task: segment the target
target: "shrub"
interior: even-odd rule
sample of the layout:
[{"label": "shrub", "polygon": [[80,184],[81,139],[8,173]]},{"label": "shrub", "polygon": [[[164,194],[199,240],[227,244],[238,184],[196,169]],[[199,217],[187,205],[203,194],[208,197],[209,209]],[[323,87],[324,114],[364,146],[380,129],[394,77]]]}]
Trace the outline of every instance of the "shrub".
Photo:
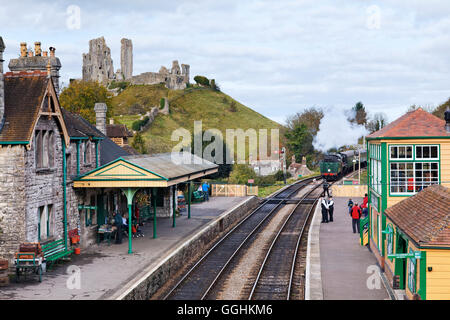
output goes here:
[{"label": "shrub", "polygon": [[164,109],[165,104],[165,100],[166,99],[162,98],[160,100],[160,109]]},{"label": "shrub", "polygon": [[148,123],[149,119],[148,115],[147,117],[146,115],[142,120],[138,120],[133,122],[132,125],[132,129],[135,131],[140,131],[143,126],[144,126]]},{"label": "shrub", "polygon": [[229,111],[232,112],[236,112],[237,110],[236,102],[234,101],[232,101],[230,105]]},{"label": "shrub", "polygon": [[208,78],[207,78],[203,76],[198,75],[194,77],[194,82],[195,80],[197,84],[209,87],[210,86],[210,82],[209,82]]}]

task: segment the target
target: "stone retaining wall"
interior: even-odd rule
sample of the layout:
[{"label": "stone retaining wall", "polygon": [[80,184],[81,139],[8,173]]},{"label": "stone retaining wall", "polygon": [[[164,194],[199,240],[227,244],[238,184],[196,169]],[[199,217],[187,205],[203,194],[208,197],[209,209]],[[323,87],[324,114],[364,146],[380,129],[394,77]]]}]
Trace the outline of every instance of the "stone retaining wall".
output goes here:
[{"label": "stone retaining wall", "polygon": [[160,288],[179,271],[185,266],[187,261],[191,261],[194,257],[198,257],[205,253],[212,243],[218,236],[226,233],[239,221],[246,216],[261,203],[260,199],[254,196],[223,214],[209,223],[201,230],[172,252],[157,266],[150,266],[139,275],[126,287],[121,292],[117,292],[109,298],[111,299],[122,300],[148,300]]}]

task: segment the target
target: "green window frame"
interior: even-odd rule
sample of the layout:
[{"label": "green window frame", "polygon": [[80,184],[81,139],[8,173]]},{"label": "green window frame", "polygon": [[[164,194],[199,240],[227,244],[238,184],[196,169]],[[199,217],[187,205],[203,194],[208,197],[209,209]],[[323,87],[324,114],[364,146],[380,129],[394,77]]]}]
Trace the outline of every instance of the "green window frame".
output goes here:
[{"label": "green window frame", "polygon": [[[416,286],[417,268],[416,270],[417,265],[417,261],[415,257],[413,258],[408,258],[408,286],[409,290],[413,293],[416,293]],[[410,247],[409,252],[410,253],[414,253],[412,249]]]}]

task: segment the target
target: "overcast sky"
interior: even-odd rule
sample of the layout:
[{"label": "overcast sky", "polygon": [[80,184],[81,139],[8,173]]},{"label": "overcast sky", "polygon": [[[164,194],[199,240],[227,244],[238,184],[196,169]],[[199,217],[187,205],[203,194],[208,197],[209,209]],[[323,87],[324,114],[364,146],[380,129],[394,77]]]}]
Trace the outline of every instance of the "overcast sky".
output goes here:
[{"label": "overcast sky", "polygon": [[[33,47],[34,41],[41,41],[44,48],[54,46],[62,64],[61,79],[66,85],[69,78],[81,78],[82,53],[88,53],[88,40],[104,36],[111,50],[115,69],[120,68],[120,39],[124,37],[132,39],[134,48],[134,75],[149,71],[158,71],[162,64],[170,68],[172,60],[191,65],[191,82],[197,74],[216,79],[222,90],[244,104],[282,124],[287,116],[311,106],[349,108],[361,100],[370,113],[385,112],[391,121],[398,117],[412,104],[436,106],[450,98],[450,1],[425,0],[391,1],[338,0],[322,1],[305,0],[291,1],[176,0],[80,1],[12,1],[0,0],[0,33],[6,44],[5,61],[19,55],[19,43],[24,42]],[[80,8],[80,22],[76,18],[76,11],[71,10],[74,4]]]}]

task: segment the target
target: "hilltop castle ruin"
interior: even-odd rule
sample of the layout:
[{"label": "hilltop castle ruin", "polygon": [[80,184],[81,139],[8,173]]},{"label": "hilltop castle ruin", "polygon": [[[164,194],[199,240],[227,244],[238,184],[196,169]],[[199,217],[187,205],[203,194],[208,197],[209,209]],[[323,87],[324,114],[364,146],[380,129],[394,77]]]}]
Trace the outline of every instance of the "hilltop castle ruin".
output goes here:
[{"label": "hilltop castle ruin", "polygon": [[189,72],[190,66],[185,64],[181,64],[181,68],[176,60],[172,62],[172,67],[170,70],[163,66],[160,68],[159,72],[146,72],[133,77],[133,49],[132,40],[123,38],[121,41],[121,68],[114,72],[113,61],[111,58],[111,50],[106,44],[104,37],[89,40],[89,53],[83,55],[83,63],[82,72],[84,81],[97,81],[106,85],[111,81],[127,81],[133,84],[153,84],[164,83],[168,89],[184,89],[189,82]]}]

